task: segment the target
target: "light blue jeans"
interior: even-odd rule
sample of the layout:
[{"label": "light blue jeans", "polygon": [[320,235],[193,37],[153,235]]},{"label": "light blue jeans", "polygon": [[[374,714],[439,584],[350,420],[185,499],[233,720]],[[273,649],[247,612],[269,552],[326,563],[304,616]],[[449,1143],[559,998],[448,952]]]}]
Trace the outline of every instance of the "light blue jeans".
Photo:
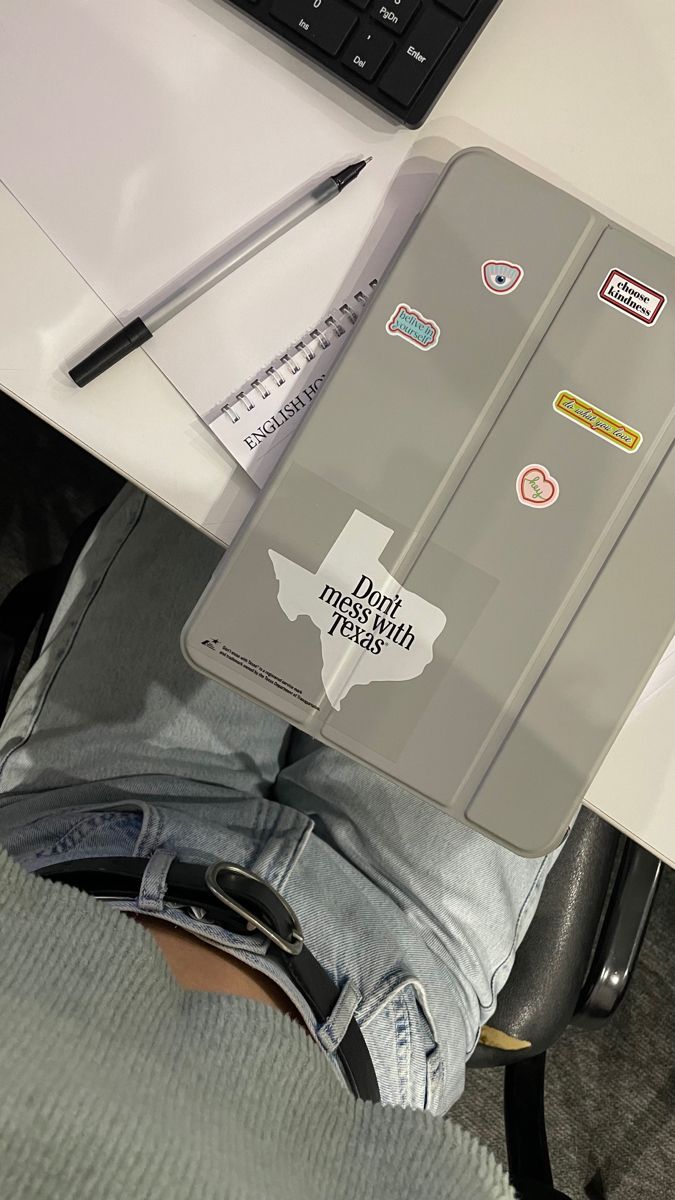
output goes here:
[{"label": "light blue jeans", "polygon": [[[113,855],[151,856],[139,902],[120,906],[162,916],[217,944],[271,977],[287,994],[330,1059],[354,1012],[371,1052],[384,1103],[445,1112],[462,1093],[466,1063],[511,968],[516,950],[534,913],[553,855],[537,860],[521,858],[451,819],[447,814],[295,730],[280,719],[192,671],[180,655],[179,633],[221,554],[209,540],[137,491],[126,487],[103,517],[75,567],[39,658],[18,691],[0,732],[0,843],[29,870],[67,859]],[[233,860],[262,876],[282,892],[299,916],[308,946],[342,990],[333,1014],[321,1028],[280,965],[269,959],[263,938],[244,939],[164,907],[161,884],[173,855],[187,861]]]}]

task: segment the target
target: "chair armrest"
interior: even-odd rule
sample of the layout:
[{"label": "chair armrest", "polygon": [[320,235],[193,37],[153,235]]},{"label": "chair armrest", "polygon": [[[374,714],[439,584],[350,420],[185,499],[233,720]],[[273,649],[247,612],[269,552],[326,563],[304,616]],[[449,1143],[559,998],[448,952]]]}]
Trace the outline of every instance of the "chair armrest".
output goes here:
[{"label": "chair armrest", "polygon": [[0,605],[0,720],[6,709],[12,685],[22,654],[32,634],[44,613],[53,589],[57,571],[56,567],[48,567],[23,579],[13,588]]},{"label": "chair armrest", "polygon": [[572,1019],[595,944],[620,839],[615,829],[589,810],[581,809],[547,881],[533,921],[517,953],[513,969],[499,997],[497,1009],[489,1023],[502,1031],[531,1043],[529,1048],[513,1051],[478,1045],[469,1062],[470,1067],[503,1066],[520,1059],[540,1054],[555,1042]]},{"label": "chair armrest", "polygon": [[636,843],[628,841],[625,846],[591,965],[580,994],[572,1024],[585,1028],[595,1028],[615,1012],[625,993],[639,954],[663,867],[660,860]]}]

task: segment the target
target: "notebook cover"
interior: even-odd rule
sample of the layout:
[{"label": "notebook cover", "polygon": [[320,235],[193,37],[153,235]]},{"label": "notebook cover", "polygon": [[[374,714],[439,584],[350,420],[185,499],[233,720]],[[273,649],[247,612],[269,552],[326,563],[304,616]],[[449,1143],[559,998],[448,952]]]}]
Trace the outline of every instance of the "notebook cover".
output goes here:
[{"label": "notebook cover", "polygon": [[538,854],[560,842],[583,793],[675,626],[675,572],[664,568],[663,546],[648,531],[667,521],[675,465],[668,456],[675,428],[673,412],[675,261],[574,198],[486,150],[457,154],[381,287],[354,340],[187,625],[182,644],[190,663],[525,854]]}]

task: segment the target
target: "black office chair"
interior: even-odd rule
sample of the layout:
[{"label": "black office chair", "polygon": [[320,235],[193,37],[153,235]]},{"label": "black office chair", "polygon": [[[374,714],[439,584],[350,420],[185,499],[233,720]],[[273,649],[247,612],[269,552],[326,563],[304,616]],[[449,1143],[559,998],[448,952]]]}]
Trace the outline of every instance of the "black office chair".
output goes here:
[{"label": "black office chair", "polygon": [[469,1067],[504,1067],[504,1116],[510,1179],[522,1200],[569,1200],[554,1188],[545,1127],[544,1090],[546,1053],[569,1024],[595,1030],[615,1012],[627,989],[639,953],[661,872],[662,862],[588,810],[582,808],[563,849],[546,882],[535,917],[517,953],[514,968],[499,997],[498,1006],[490,1025],[516,1038],[530,1041],[531,1047],[511,1052],[479,1044],[470,1061]]},{"label": "black office chair", "polygon": [[[544,1084],[546,1053],[570,1023],[593,1029],[613,1014],[624,995],[640,949],[660,875],[661,863],[589,811],[582,810],[546,883],[536,915],[517,954],[513,970],[501,994],[491,1026],[532,1044],[526,1049],[511,1052],[479,1044],[470,1061],[469,1067],[505,1067],[504,1106],[509,1175],[522,1200],[569,1200],[553,1186],[544,1118]],[[101,511],[92,514],[73,535],[61,563],[23,578],[0,605],[0,719],[5,712],[15,675],[32,634],[37,631],[30,662],[36,659],[68,579],[80,553],[100,517]]]}]

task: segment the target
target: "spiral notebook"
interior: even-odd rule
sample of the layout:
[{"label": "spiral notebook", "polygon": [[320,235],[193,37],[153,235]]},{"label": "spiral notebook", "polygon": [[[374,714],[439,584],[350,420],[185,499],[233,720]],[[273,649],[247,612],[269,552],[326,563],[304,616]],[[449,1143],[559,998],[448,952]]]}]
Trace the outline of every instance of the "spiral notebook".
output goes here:
[{"label": "spiral notebook", "polygon": [[301,422],[319,393],[331,369],[346,345],[378,282],[372,278],[324,316],[320,322],[248,379],[221,403],[201,416],[210,430],[236,459],[258,486],[262,487],[289,441],[299,429]]}]

